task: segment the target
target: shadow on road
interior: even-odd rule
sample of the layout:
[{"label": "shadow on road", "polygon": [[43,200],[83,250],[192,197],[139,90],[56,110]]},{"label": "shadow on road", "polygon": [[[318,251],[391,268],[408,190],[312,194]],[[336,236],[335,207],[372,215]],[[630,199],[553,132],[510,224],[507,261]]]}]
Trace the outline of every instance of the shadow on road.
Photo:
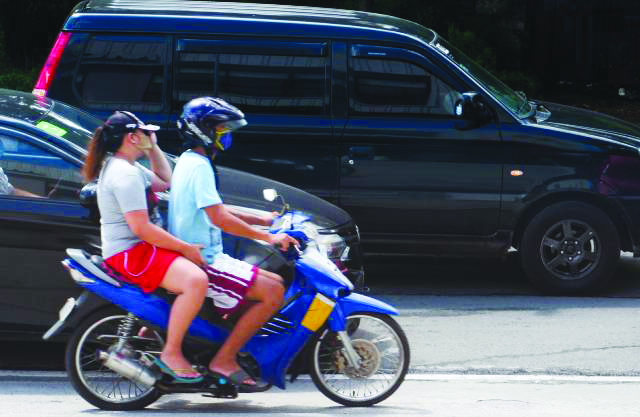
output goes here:
[{"label": "shadow on road", "polygon": [[[544,295],[529,282],[520,266],[519,254],[511,253],[503,259],[446,259],[434,258],[412,259],[393,258],[380,260],[366,259],[365,280],[372,293],[451,295]],[[636,259],[625,253],[621,258],[616,272],[610,285],[595,296],[610,297],[640,297],[640,258]]]}]

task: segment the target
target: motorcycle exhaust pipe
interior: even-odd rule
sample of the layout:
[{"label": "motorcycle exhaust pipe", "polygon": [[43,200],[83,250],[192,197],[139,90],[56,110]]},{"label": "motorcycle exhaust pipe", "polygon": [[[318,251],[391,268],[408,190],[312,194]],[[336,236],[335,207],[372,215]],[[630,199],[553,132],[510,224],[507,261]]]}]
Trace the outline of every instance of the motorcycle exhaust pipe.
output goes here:
[{"label": "motorcycle exhaust pipe", "polygon": [[108,353],[103,351],[98,351],[98,358],[102,361],[104,365],[120,375],[124,377],[139,383],[147,387],[152,387],[158,379],[150,370],[131,359],[116,351],[112,351]]}]

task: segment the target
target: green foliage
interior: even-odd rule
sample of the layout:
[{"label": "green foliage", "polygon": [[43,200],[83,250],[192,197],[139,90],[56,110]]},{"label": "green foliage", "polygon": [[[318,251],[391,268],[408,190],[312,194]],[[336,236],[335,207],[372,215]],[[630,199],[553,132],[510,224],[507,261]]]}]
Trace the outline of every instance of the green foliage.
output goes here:
[{"label": "green foliage", "polygon": [[1,22],[0,24],[0,73],[1,75],[2,71],[6,66],[7,65],[4,44],[4,33],[3,28]]},{"label": "green foliage", "polygon": [[38,74],[39,74],[38,69],[35,68],[28,71],[21,71],[13,69],[11,70],[4,70],[0,71],[0,88],[4,88],[28,92],[31,92],[35,84]]},{"label": "green foliage", "polygon": [[533,75],[520,71],[498,71],[495,75],[503,82],[514,90],[525,92],[526,96],[530,98],[539,98],[540,95],[543,89],[542,82]]},{"label": "green foliage", "polygon": [[523,91],[529,97],[537,96],[541,90],[541,82],[533,76],[522,71],[514,70],[500,70],[497,62],[496,51],[490,47],[479,37],[472,31],[463,31],[453,24],[449,24],[446,38],[451,44],[455,46],[471,59],[494,75],[508,86],[517,91]]},{"label": "green foliage", "polygon": [[453,45],[478,64],[490,72],[493,72],[496,68],[496,55],[495,50],[490,47],[479,37],[474,33],[470,31],[463,31],[453,24],[449,24],[446,37],[450,44]]}]

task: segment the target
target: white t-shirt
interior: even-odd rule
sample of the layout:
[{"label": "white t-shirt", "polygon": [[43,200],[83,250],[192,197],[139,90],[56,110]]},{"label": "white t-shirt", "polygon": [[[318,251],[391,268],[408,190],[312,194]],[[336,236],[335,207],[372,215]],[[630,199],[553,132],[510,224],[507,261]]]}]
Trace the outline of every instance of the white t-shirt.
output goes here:
[{"label": "white t-shirt", "polygon": [[151,184],[152,173],[138,164],[134,165],[123,159],[111,156],[105,163],[102,169],[98,180],[97,195],[97,202],[101,217],[100,221],[101,225],[102,255],[105,259],[130,248],[141,241],[131,230],[125,218],[124,213],[139,210],[147,210],[147,203],[146,190]]}]

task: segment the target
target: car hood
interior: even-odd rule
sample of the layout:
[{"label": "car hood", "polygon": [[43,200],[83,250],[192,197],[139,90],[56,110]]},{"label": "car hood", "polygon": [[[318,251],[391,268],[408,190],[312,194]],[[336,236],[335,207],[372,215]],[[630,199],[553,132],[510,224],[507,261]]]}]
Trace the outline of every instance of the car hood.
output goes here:
[{"label": "car hood", "polygon": [[612,141],[637,148],[640,147],[640,126],[611,116],[596,112],[569,106],[545,102],[541,102],[549,110],[551,114],[549,118],[539,123],[540,125],[579,134],[585,134],[605,138]]},{"label": "car hood", "polygon": [[264,177],[233,169],[219,166],[220,194],[225,203],[253,209],[264,210],[269,212],[280,211],[283,206],[283,201],[279,198],[272,202],[265,200],[263,196],[263,189],[274,188],[289,206],[291,210],[300,210],[311,217],[312,222],[325,229],[336,229],[353,221],[347,212],[331,203],[300,189]]}]

